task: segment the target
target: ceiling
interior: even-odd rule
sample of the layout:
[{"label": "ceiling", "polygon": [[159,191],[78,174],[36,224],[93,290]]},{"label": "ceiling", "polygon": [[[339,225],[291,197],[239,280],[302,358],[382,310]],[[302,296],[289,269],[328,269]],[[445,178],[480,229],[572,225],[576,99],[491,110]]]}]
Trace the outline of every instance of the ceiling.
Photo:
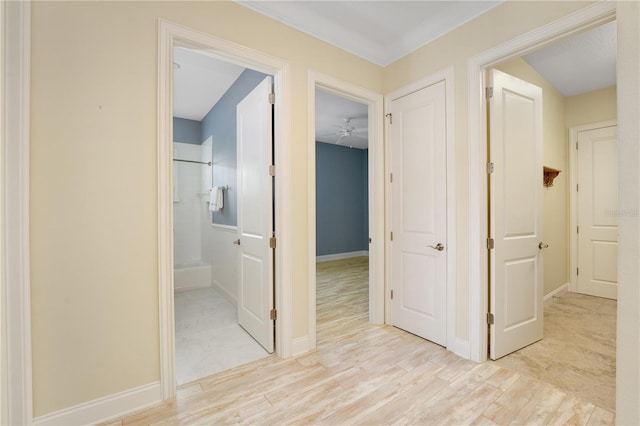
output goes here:
[{"label": "ceiling", "polygon": [[223,61],[187,48],[177,47],[174,50],[173,97],[173,116],[192,120],[201,121],[210,110],[220,99],[228,89],[236,80],[245,68]]},{"label": "ceiling", "polygon": [[[381,65],[386,65],[437,38],[501,3],[501,1],[432,1],[428,0],[406,1],[238,1],[238,3],[326,41],[356,55]],[[564,95],[570,96],[614,85],[616,80],[616,23],[611,22],[526,55],[522,57]],[[174,53],[174,87],[174,116],[200,121],[245,69],[185,48],[176,47]],[[366,148],[366,140],[337,133],[343,129],[349,129],[344,119],[357,118],[349,123],[359,136],[365,136],[367,106],[323,91],[316,91],[316,137],[318,141],[362,148]]]},{"label": "ceiling", "polygon": [[386,66],[417,49],[502,3],[502,1],[359,1],[255,1],[237,0],[237,3],[331,44],[381,66]]},{"label": "ceiling", "polygon": [[368,105],[357,102],[332,94],[320,89],[316,89],[315,93],[316,129],[316,141],[327,143],[337,144],[353,148],[368,149]]}]

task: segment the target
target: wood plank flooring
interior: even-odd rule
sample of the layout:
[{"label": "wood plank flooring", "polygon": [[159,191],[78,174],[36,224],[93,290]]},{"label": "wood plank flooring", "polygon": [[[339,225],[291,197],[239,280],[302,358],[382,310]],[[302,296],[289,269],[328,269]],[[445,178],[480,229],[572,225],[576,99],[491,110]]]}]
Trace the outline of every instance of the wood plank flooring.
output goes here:
[{"label": "wood plank flooring", "polygon": [[570,395],[549,384],[535,380],[489,362],[478,364],[464,360],[439,346],[393,327],[373,325],[367,322],[367,258],[358,258],[318,264],[318,347],[316,351],[285,360],[272,356],[181,386],[175,399],[109,423],[113,425],[147,424],[162,425],[185,424],[345,425],[356,424],[449,424],[453,425],[476,424],[613,424],[613,413]]}]

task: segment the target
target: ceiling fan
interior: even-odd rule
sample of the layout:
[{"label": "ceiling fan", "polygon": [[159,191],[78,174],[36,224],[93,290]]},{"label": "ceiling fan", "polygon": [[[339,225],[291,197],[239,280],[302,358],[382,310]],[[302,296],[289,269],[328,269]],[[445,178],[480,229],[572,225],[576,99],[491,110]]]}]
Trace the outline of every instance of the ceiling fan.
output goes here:
[{"label": "ceiling fan", "polygon": [[367,135],[368,129],[367,127],[355,127],[350,121],[358,119],[365,117],[347,117],[343,119],[344,124],[339,126],[334,126],[339,128],[335,133],[326,135],[324,136],[339,136],[335,144],[341,144],[345,138],[350,137],[358,138],[363,139],[368,139]]}]

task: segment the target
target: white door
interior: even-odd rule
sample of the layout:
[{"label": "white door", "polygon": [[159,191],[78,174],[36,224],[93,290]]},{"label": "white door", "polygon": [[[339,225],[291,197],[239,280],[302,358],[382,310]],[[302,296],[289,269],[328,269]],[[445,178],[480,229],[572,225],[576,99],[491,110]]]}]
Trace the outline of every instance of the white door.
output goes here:
[{"label": "white door", "polygon": [[495,248],[490,251],[490,309],[493,314],[493,322],[490,326],[490,354],[492,359],[499,358],[541,339],[543,335],[543,274],[542,253],[544,245],[543,238],[543,207],[542,203],[543,179],[542,148],[542,90],[538,87],[496,70],[491,70],[491,83],[493,94],[489,101],[489,146],[490,161],[493,165],[493,172],[489,174],[490,202],[490,236],[494,241]]},{"label": "white door", "polygon": [[618,203],[618,179],[617,126],[602,128],[578,132],[578,184],[577,188],[578,212],[578,259],[577,292],[612,299],[617,299]]},{"label": "white door", "polygon": [[388,111],[391,115],[390,133],[392,183],[391,188],[391,230],[392,282],[391,319],[393,325],[441,345],[446,345],[446,302],[447,264],[446,247],[447,243],[446,178],[446,123],[445,82],[443,81],[390,101]]},{"label": "white door", "polygon": [[273,249],[270,248],[269,241],[273,234],[272,179],[269,173],[269,168],[272,163],[272,106],[269,102],[272,84],[271,77],[267,77],[237,105],[237,200],[239,245],[238,310],[238,320],[240,325],[269,352],[274,352],[274,321],[270,319],[270,312],[274,305],[273,280]]}]

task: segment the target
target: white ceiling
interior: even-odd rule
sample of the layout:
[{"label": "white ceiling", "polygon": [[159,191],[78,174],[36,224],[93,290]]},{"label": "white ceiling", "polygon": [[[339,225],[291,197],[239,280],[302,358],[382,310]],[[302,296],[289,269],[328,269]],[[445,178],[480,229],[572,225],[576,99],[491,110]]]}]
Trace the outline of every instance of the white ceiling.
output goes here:
[{"label": "white ceiling", "polygon": [[504,1],[437,1],[431,0],[411,1],[255,1],[235,0],[240,4],[381,66],[386,66],[500,4]]},{"label": "white ceiling", "polygon": [[[501,1],[392,1],[388,0],[374,1],[237,1],[244,5],[380,65],[385,65],[461,25],[501,3]],[[616,35],[616,23],[611,22],[524,56],[524,60],[530,64],[563,94],[569,96],[615,85]],[[188,49],[175,47],[173,60],[181,66],[174,70],[174,116],[200,121],[228,89],[242,72],[243,68]],[[341,138],[337,131],[345,127],[345,118],[367,117],[367,106],[321,91],[316,92],[316,140],[334,144],[338,139],[342,145],[366,148],[366,139],[349,136]],[[350,122],[359,136],[366,136],[367,121],[361,119]]]},{"label": "white ceiling", "polygon": [[176,47],[174,51],[173,100],[173,116],[192,120],[201,121],[204,117],[226,92],[244,70],[244,68],[206,55],[186,48]]},{"label": "white ceiling", "polygon": [[543,49],[524,56],[523,59],[539,72],[542,76],[565,96],[572,96],[611,86],[616,84],[616,25],[615,21],[600,26],[549,46]]},{"label": "white ceiling", "polygon": [[368,105],[357,102],[332,94],[320,89],[316,89],[315,93],[316,99],[315,103],[316,117],[316,141],[341,145],[353,148],[367,149],[368,145]]}]

